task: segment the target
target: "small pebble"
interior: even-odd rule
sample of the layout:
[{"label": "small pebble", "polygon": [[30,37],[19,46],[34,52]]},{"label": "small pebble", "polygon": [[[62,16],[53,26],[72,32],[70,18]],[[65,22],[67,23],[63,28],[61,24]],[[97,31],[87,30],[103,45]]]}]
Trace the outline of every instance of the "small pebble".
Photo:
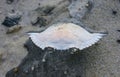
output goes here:
[{"label": "small pebble", "polygon": [[13,3],[15,1],[13,0],[6,0],[6,3],[9,4]]},{"label": "small pebble", "polygon": [[76,52],[80,49],[75,48],[71,48],[71,54],[77,53]]},{"label": "small pebble", "polygon": [[16,69],[15,67],[13,71],[16,73],[18,72],[18,68],[16,66]]},{"label": "small pebble", "polygon": [[48,15],[52,14],[52,12],[55,7],[51,6],[46,6],[44,10],[42,11],[46,14],[44,15]]},{"label": "small pebble", "polygon": [[34,70],[34,66],[32,66],[31,68],[32,72]]},{"label": "small pebble", "polygon": [[24,73],[27,74],[30,72],[27,70],[25,70]]},{"label": "small pebble", "polygon": [[119,43],[120,45],[120,39],[116,41]]},{"label": "small pebble", "polygon": [[118,14],[117,13],[117,11],[113,10],[112,13],[114,15]]},{"label": "small pebble", "polygon": [[[40,16],[47,16],[52,14],[55,7],[53,6],[46,6],[42,7],[39,7],[34,10],[39,13],[40,13]],[[40,6],[40,4],[37,5]]]},{"label": "small pebble", "polygon": [[17,32],[22,29],[22,26],[12,26],[14,27],[10,27],[7,31],[6,34],[9,34]]},{"label": "small pebble", "polygon": [[88,3],[84,6],[89,7],[89,4]]},{"label": "small pebble", "polygon": [[2,23],[2,25],[6,26],[7,27],[11,27],[18,24],[21,18],[22,17],[5,17],[5,19]]},{"label": "small pebble", "polygon": [[39,22],[39,17],[35,18],[35,16],[33,20],[32,18],[31,24],[33,25],[37,25]]},{"label": "small pebble", "polygon": [[46,62],[45,57],[44,59],[43,57],[42,62]]},{"label": "small pebble", "polygon": [[22,14],[20,11],[16,11],[13,9],[12,8],[11,12],[7,13],[9,14],[7,15],[2,23],[2,25],[3,25],[7,27],[11,27],[15,25],[18,25],[20,20],[21,20]]},{"label": "small pebble", "polygon": [[41,26],[39,27],[44,26],[46,25],[46,21],[47,21],[45,18],[41,17],[37,17],[35,20],[31,21],[31,24],[34,25],[39,25]]},{"label": "small pebble", "polygon": [[75,52],[79,50],[76,48],[73,49],[74,53]]},{"label": "small pebble", "polygon": [[120,30],[116,30],[119,32],[120,32]]},{"label": "small pebble", "polygon": [[47,47],[43,50],[49,51],[53,51],[55,49],[51,47]]},{"label": "small pebble", "polygon": [[67,71],[64,71],[64,74],[67,74]]},{"label": "small pebble", "polygon": [[0,53],[0,62],[2,59],[3,53]]},{"label": "small pebble", "polygon": [[39,6],[42,4],[38,3]]},{"label": "small pebble", "polygon": [[2,11],[0,11],[0,14],[2,14]]}]

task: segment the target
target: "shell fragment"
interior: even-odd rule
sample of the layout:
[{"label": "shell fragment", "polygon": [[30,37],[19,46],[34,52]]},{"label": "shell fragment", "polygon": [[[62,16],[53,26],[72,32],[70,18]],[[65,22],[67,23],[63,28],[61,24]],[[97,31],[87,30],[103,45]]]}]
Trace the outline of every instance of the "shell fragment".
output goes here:
[{"label": "shell fragment", "polygon": [[81,49],[79,50],[83,50],[83,49],[88,47],[94,44],[100,40],[104,35],[107,35],[103,33],[91,33],[83,28],[83,27],[80,26],[72,23],[58,23],[60,24],[55,24],[51,26],[44,31],[40,33],[29,33],[30,36],[29,36],[32,40],[35,45],[43,49],[46,47],[52,47],[59,50],[63,50],[75,47],[76,48]]}]

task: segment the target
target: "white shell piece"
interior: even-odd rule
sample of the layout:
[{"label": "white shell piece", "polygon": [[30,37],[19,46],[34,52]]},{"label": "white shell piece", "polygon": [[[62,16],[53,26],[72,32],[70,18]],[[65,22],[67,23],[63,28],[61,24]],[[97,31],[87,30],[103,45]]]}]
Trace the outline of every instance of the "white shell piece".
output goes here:
[{"label": "white shell piece", "polygon": [[99,39],[103,37],[106,34],[98,33],[91,33],[86,30],[80,26],[72,23],[61,23],[59,24],[55,24],[51,26],[44,31],[40,33],[29,33],[30,37],[35,45],[43,49],[46,47],[52,47],[59,50],[63,50],[68,49],[73,47],[78,48],[81,50],[92,45],[93,44],[95,44],[98,40],[99,42]]}]

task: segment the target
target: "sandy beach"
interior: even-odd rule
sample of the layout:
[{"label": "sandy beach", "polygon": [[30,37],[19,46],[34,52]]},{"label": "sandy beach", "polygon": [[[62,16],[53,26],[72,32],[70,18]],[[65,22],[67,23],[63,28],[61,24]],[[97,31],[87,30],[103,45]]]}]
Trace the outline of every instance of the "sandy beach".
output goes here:
[{"label": "sandy beach", "polygon": [[[6,73],[12,69],[12,68],[17,67],[26,56],[28,53],[27,49],[23,46],[29,38],[27,32],[32,31],[40,31],[44,30],[48,27],[54,23],[61,21],[67,18],[67,19],[71,18],[69,8],[67,7],[71,4],[70,0],[0,0],[0,77],[5,77]],[[80,71],[81,75],[79,76],[75,76],[75,72],[74,74],[70,74],[63,77],[120,77],[120,30],[120,1],[118,0],[93,0],[92,6],[91,9],[80,21],[81,22],[88,28],[95,31],[107,31],[108,35],[98,42],[98,44],[92,46],[86,50],[84,50],[88,52],[81,52],[82,55],[85,55],[79,60],[84,60],[80,62],[81,68],[77,69],[81,69],[81,71],[73,70],[72,71],[79,73]],[[22,27],[19,31],[7,34],[6,32],[8,31],[9,27],[7,27],[2,24],[5,19],[5,17],[9,15],[13,10],[19,13],[16,15],[22,15],[18,25]],[[37,17],[41,20],[37,22]],[[6,2],[9,1],[14,1],[10,3]],[[40,11],[43,9],[44,13]],[[77,65],[73,67],[77,68],[77,66]],[[84,0],[87,1],[89,0]],[[47,7],[47,12],[46,10]],[[28,77],[30,76],[25,76]]]}]

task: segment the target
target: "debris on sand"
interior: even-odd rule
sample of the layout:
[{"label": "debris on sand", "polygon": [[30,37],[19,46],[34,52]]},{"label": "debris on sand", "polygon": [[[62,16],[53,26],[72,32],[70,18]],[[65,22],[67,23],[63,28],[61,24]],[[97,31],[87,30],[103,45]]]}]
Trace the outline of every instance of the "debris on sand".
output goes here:
[{"label": "debris on sand", "polygon": [[2,11],[0,11],[0,14],[2,14]]},{"label": "debris on sand", "polygon": [[112,14],[115,15],[117,14],[117,11],[116,10],[112,10]]},{"label": "debris on sand", "polygon": [[21,16],[18,12],[14,12],[13,10],[13,13],[9,13],[8,16],[5,17],[5,19],[2,24],[7,27],[12,27],[10,26],[18,25],[21,18]]},{"label": "debris on sand", "polygon": [[41,14],[41,16],[46,16],[52,14],[52,12],[55,7],[53,6],[46,6],[42,7],[38,7],[37,9],[34,10]]},{"label": "debris on sand", "polygon": [[6,0],[6,3],[9,4],[13,3],[15,1],[13,0]]},{"label": "debris on sand", "polygon": [[53,6],[46,6],[42,7],[39,7],[34,10],[34,14],[32,14],[31,23],[31,24],[37,26],[41,26],[39,27],[47,25],[50,20],[49,18],[52,16],[49,16],[53,13],[52,12],[55,7]]},{"label": "debris on sand", "polygon": [[116,30],[119,32],[120,32],[120,30]]},{"label": "debris on sand", "polygon": [[18,71],[19,71],[17,67],[16,67],[12,70],[16,73],[18,73]]},{"label": "debris on sand", "polygon": [[4,54],[0,53],[0,62],[2,59],[2,55]]},{"label": "debris on sand", "polygon": [[7,32],[5,33],[8,34],[9,34],[17,32],[22,29],[22,26],[18,25],[8,28]]},{"label": "debris on sand", "polygon": [[47,15],[48,15],[52,14],[52,10],[56,7],[53,6],[49,7],[51,6],[46,6],[44,10],[42,11]]},{"label": "debris on sand", "polygon": [[118,39],[117,42],[118,43],[120,44],[120,39]]},{"label": "debris on sand", "polygon": [[31,21],[31,24],[34,25],[39,25],[41,28],[41,26],[45,26],[47,24],[47,20],[45,18],[41,17],[37,17],[36,19]]},{"label": "debris on sand", "polygon": [[11,27],[12,26],[17,25],[20,19],[20,17],[16,18],[18,17],[14,18],[12,18],[6,17],[3,23],[2,24],[7,27]]},{"label": "debris on sand", "polygon": [[70,1],[71,3],[68,7],[69,12],[70,16],[79,20],[83,18],[86,14],[88,12],[91,10],[93,5],[92,6],[92,1],[86,0],[72,0]]}]

